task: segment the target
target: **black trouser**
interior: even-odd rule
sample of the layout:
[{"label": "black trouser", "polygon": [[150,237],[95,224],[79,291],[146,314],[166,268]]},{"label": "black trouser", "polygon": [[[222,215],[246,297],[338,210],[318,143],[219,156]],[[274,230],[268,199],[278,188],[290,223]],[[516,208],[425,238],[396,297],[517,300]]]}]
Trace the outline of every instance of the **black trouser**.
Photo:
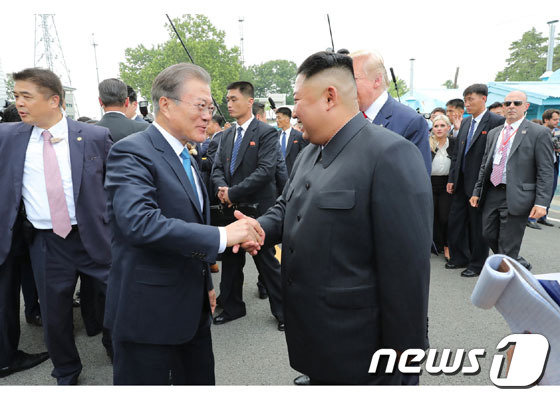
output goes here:
[{"label": "black trouser", "polygon": [[[58,384],[65,384],[74,383],[81,371],[82,367],[74,339],[73,330],[73,313],[72,302],[78,275],[80,273],[90,276],[100,282],[104,295],[106,291],[106,284],[109,271],[109,265],[101,265],[94,262],[85,249],[81,241],[78,229],[74,227],[65,240],[49,230],[35,230],[34,236],[30,250],[32,265],[40,299],[45,341],[49,354],[54,366],[52,374],[57,380]],[[110,343],[108,332],[104,331],[104,343]]]},{"label": "black trouser", "polygon": [[197,331],[191,340],[186,343],[175,345],[162,345],[130,342],[114,340],[114,346],[115,352],[113,378],[115,385],[215,385],[214,362],[210,327],[211,321],[209,305],[206,290],[201,293],[205,297]]},{"label": "black trouser", "polygon": [[448,176],[431,176],[434,210],[433,239],[438,252],[442,252],[444,247],[448,245],[448,227],[449,215],[452,197],[449,193],[447,193],[446,187],[448,179]]},{"label": "black trouser", "polygon": [[448,235],[450,252],[450,262],[456,265],[466,265],[472,270],[476,272],[480,272],[488,255],[489,251],[488,246],[482,234],[482,214],[479,208],[475,208],[471,207],[469,201],[471,196],[466,194],[462,185],[454,189],[449,217]]},{"label": "black trouser", "polygon": [[0,267],[0,369],[9,366],[12,362],[18,348],[20,335],[20,265],[15,261],[14,250],[14,243],[4,263]]},{"label": "black trouser", "polygon": [[[222,270],[220,286],[220,303],[226,315],[233,318],[244,316],[246,312],[245,304],[242,297],[244,276],[243,271],[246,253],[241,251],[235,255],[229,247],[222,255]],[[265,286],[268,292],[271,311],[278,321],[284,322],[283,309],[281,293],[281,284],[280,265],[278,261],[275,257],[275,247],[263,247],[257,255],[253,257],[258,271]]]},{"label": "black trouser", "polygon": [[520,215],[512,215],[508,212],[506,196],[506,185],[500,185],[496,188],[490,183],[482,209],[483,221],[483,235],[492,250],[495,254],[503,254],[517,260],[519,256],[519,252],[524,234],[528,214]]}]

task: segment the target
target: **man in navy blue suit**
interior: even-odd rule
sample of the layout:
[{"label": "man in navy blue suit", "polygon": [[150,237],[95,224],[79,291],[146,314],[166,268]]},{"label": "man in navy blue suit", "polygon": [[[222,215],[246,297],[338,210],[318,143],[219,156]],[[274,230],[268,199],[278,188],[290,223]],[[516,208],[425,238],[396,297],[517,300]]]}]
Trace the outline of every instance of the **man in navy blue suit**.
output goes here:
[{"label": "man in navy blue suit", "polygon": [[375,124],[386,128],[404,137],[416,145],[422,154],[429,175],[432,161],[429,143],[429,128],[425,119],[411,108],[396,101],[388,94],[389,81],[382,57],[372,52],[359,51],[351,54],[353,60],[354,72],[358,90],[358,97],[360,110],[366,118]]},{"label": "man in navy blue suit", "polygon": [[[52,71],[36,68],[30,68],[14,74],[14,92],[17,108],[23,122],[0,128],[0,158],[6,167],[0,181],[0,260],[4,260],[13,240],[18,240],[13,234],[18,214],[22,220],[23,230],[30,245],[30,256],[40,301],[45,340],[54,368],[52,374],[59,384],[76,384],[82,367],[73,336],[72,299],[78,274],[86,274],[99,282],[104,293],[111,259],[110,240],[104,186],[105,159],[112,144],[108,129],[76,122],[63,116],[61,109],[63,90],[60,80]],[[111,350],[108,332],[104,332],[104,343],[110,354]]]},{"label": "man in navy blue suit", "polygon": [[[151,90],[156,120],[148,129],[119,141],[111,149],[107,164],[108,209],[113,233],[113,265],[109,277],[105,323],[114,332],[114,384],[197,384],[214,384],[214,361],[210,331],[211,315],[217,303],[208,267],[225,248],[248,240],[254,243],[263,242],[262,229],[248,219],[242,219],[225,227],[209,226],[209,200],[197,164],[187,150],[187,142],[202,142],[214,109],[210,89],[210,75],[197,65],[183,63],[168,67],[157,76]],[[236,212],[238,218],[243,214]]]}]

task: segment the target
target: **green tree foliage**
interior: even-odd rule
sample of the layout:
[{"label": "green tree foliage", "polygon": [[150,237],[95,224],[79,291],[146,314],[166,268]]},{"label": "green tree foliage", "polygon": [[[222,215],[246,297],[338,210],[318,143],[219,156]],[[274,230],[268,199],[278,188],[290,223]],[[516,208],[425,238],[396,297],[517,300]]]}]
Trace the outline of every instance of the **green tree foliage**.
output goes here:
[{"label": "green tree foliage", "polygon": [[[534,28],[530,30],[524,33],[521,39],[513,42],[509,48],[510,52],[510,56],[507,60],[507,66],[501,71],[497,73],[495,81],[537,81],[546,69],[546,64],[548,45],[548,39]],[[557,45],[554,50],[553,66],[553,70],[560,68],[560,45]]]},{"label": "green tree foliage", "polygon": [[446,80],[442,85],[444,87],[448,89],[454,89],[455,87],[454,82],[450,80]]},{"label": "green tree foliage", "polygon": [[255,86],[255,97],[266,97],[273,93],[283,93],[287,94],[287,104],[294,104],[293,95],[293,89],[297,72],[297,67],[294,62],[286,60],[273,60],[257,65],[249,66],[241,75],[243,79],[250,81]]},{"label": "green tree foliage", "polygon": [[[215,28],[206,16],[188,14],[172,20],[196,64],[204,68],[212,76],[211,91],[219,105],[225,96],[227,84],[239,79],[241,67],[238,47],[229,48],[224,44],[225,32]],[[121,62],[119,68],[121,79],[134,88],[145,98],[151,100],[151,87],[154,79],[163,69],[174,64],[182,62],[190,62],[184,50],[170,24],[166,24],[169,35],[169,40],[152,48],[147,48],[143,45],[125,49],[125,62]]]},{"label": "green tree foliage", "polygon": [[13,93],[14,85],[13,75],[12,74],[8,74],[7,73],[5,81],[4,79],[6,90],[6,97],[8,101],[12,102],[15,100],[14,97]]},{"label": "green tree foliage", "polygon": [[[400,79],[397,75],[396,77],[398,89],[398,93],[401,97],[402,96],[409,91],[409,90],[404,80]],[[391,81],[388,89],[388,93],[394,98],[398,98],[394,83]]]}]

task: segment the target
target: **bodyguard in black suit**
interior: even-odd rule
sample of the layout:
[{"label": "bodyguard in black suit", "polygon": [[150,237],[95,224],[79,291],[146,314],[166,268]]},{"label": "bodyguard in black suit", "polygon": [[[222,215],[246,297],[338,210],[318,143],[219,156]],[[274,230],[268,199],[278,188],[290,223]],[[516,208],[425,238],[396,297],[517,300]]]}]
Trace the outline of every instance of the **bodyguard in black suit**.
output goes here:
[{"label": "bodyguard in black suit", "polygon": [[294,163],[299,153],[308,143],[303,139],[303,133],[291,127],[290,121],[292,117],[292,111],[287,107],[281,107],[276,110],[276,116],[277,124],[280,130],[279,135],[279,141],[283,157],[284,157],[288,173],[288,176],[291,175]]},{"label": "bodyguard in black suit", "polygon": [[99,104],[104,108],[105,113],[101,119],[96,125],[105,127],[109,129],[113,142],[116,142],[133,133],[145,130],[148,126],[148,123],[131,120],[125,114],[128,108],[130,99],[129,98],[126,84],[118,79],[111,78],[103,81],[99,84]]},{"label": "bodyguard in black suit", "polygon": [[433,216],[430,185],[421,154],[414,145],[393,132],[369,123],[359,111],[351,58],[342,55],[322,52],[311,56],[299,67],[294,94],[296,102],[294,114],[304,125],[311,144],[303,150],[282,195],[268,212],[258,219],[266,233],[266,241],[283,243],[282,278],[286,324],[286,337],[291,367],[311,377],[311,384],[403,384],[403,376],[398,372],[387,374],[382,366],[376,373],[368,373],[372,356],[379,348],[392,349],[399,354],[409,348],[427,348],[427,315],[431,242]]},{"label": "bodyguard in black suit", "polygon": [[[0,125],[0,157],[8,168],[8,173],[1,175],[0,182],[2,189],[0,203],[0,260],[4,259],[12,243],[13,228],[23,202],[28,223],[27,235],[31,241],[30,256],[39,295],[45,340],[54,368],[52,374],[59,384],[76,384],[82,367],[73,336],[72,299],[78,273],[87,274],[100,282],[104,290],[111,260],[110,235],[106,210],[106,198],[103,186],[106,156],[112,143],[107,129],[73,121],[63,117],[60,107],[62,88],[59,78],[51,71],[33,68],[14,74],[16,103],[23,122],[5,128]],[[104,344],[110,348],[110,340],[105,333]]]},{"label": "bodyguard in black suit", "polygon": [[205,70],[192,64],[183,63],[168,67],[157,76],[151,89],[156,119],[148,129],[118,142],[111,150],[107,165],[108,207],[113,235],[114,263],[110,273],[107,298],[106,326],[112,329],[115,350],[114,384],[197,384],[214,384],[214,362],[210,329],[211,317],[216,301],[208,266],[225,247],[247,240],[263,241],[247,220],[238,221],[224,228],[209,226],[209,201],[197,165],[186,146],[189,141],[201,142],[213,110],[209,75]]},{"label": "bodyguard in black suit", "polygon": [[449,217],[449,235],[450,260],[445,267],[449,269],[464,268],[461,277],[473,277],[479,274],[488,255],[488,245],[482,236],[482,216],[480,210],[470,207],[469,200],[472,194],[477,179],[485,149],[488,133],[495,127],[503,124],[505,118],[486,110],[485,106],[488,90],[485,84],[472,84],[463,93],[467,112],[473,115],[462,120],[457,140],[456,149],[452,160],[447,188],[448,193],[453,194],[452,202]]},{"label": "bodyguard in black suit", "polygon": [[[262,214],[275,203],[276,193],[275,171],[278,159],[278,145],[276,129],[255,119],[252,114],[254,91],[252,84],[248,82],[234,82],[228,86],[227,100],[229,114],[236,119],[237,123],[225,131],[221,140],[219,151],[216,157],[212,179],[218,197],[223,204],[230,205],[244,203],[258,204],[258,215]],[[243,268],[245,261],[245,253],[235,254],[227,250],[222,256],[222,279],[220,285],[220,302],[224,311],[214,319],[214,324],[221,324],[246,315],[245,304],[242,299],[243,281]],[[280,285],[280,265],[274,255],[274,247],[269,247],[260,251],[254,260],[268,293],[272,313],[278,321],[278,330],[284,330],[284,321]]]}]

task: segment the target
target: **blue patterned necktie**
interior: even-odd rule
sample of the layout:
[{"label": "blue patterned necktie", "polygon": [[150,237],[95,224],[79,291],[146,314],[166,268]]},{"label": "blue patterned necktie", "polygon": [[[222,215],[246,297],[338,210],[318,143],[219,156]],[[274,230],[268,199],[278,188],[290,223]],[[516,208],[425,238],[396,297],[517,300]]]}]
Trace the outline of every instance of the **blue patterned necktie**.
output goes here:
[{"label": "blue patterned necktie", "polygon": [[284,131],[282,131],[281,136],[282,134],[281,145],[282,153],[285,159],[286,155],[286,132]]},{"label": "blue patterned necktie", "polygon": [[467,140],[465,148],[465,153],[467,152],[470,147],[470,146],[475,129],[476,123],[476,122],[473,117],[470,128],[468,133]]},{"label": "blue patterned necktie", "polygon": [[237,157],[240,146],[243,139],[243,134],[242,136],[243,129],[240,125],[237,129],[238,133],[234,145],[231,159],[230,168],[230,174],[233,175],[234,171],[234,169]]},{"label": "blue patterned necktie", "polygon": [[180,155],[183,161],[183,166],[194,191],[194,193],[198,201],[198,193],[191,166],[191,160],[190,155],[187,149],[185,147],[181,153]]}]

